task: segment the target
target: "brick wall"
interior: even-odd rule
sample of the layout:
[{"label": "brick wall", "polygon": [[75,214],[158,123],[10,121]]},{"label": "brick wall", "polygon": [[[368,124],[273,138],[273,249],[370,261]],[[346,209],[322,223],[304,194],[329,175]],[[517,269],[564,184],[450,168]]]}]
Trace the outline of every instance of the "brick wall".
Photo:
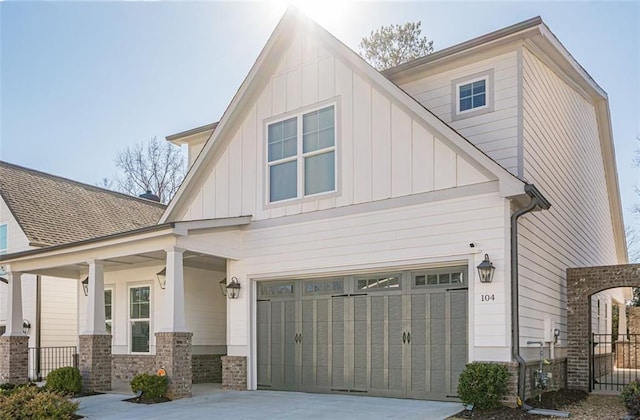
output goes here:
[{"label": "brick wall", "polygon": [[192,355],[192,373],[193,377],[192,380],[194,384],[199,383],[222,383],[222,362],[221,357],[224,355],[204,354],[199,355]]},{"label": "brick wall", "polygon": [[192,381],[192,344],[191,346],[192,333],[188,332],[162,332],[160,333],[155,333],[156,339],[156,347],[155,366],[156,370],[162,368],[166,371],[169,381],[167,397],[171,399],[177,399],[191,397]]},{"label": "brick wall", "polygon": [[102,391],[111,389],[112,368],[111,351],[112,340],[111,335],[79,335],[79,369],[83,379],[83,391],[88,392]]},{"label": "brick wall", "polygon": [[234,390],[247,390],[247,364],[246,357],[240,356],[222,356],[222,385],[223,389]]},{"label": "brick wall", "polygon": [[155,374],[155,355],[127,355],[119,354],[117,355],[112,355],[112,370],[113,380],[123,382],[130,383],[134,376],[143,373]]},{"label": "brick wall", "polygon": [[[547,385],[547,387],[543,392],[566,388],[567,384],[567,378],[566,374],[567,362],[566,358],[557,358],[549,365],[544,365],[543,372],[551,372],[552,376]],[[507,366],[510,374],[507,385],[508,389],[506,397],[501,401],[506,405],[512,407],[517,407],[518,385],[518,363],[514,362],[486,362],[499,364]],[[539,369],[539,361],[535,360],[526,363],[525,376],[525,400],[538,395],[538,391],[535,387],[535,371]]]},{"label": "brick wall", "polygon": [[28,382],[28,336],[0,336],[0,383],[5,383],[20,384]]},{"label": "brick wall", "polygon": [[612,288],[623,287],[640,287],[640,264],[621,265],[574,268],[567,269],[567,319],[568,337],[567,360],[567,388],[590,391],[589,377],[590,367],[589,329],[590,305],[590,296],[598,292]]}]

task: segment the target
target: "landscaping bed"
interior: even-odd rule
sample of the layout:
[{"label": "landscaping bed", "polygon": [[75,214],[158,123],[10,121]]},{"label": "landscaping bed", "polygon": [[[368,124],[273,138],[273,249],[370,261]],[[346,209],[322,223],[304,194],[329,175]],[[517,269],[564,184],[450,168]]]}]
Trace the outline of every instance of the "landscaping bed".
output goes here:
[{"label": "landscaping bed", "polygon": [[[542,401],[538,401],[538,397],[528,399],[527,404],[537,408],[551,409],[569,412],[571,419],[605,419],[609,420],[624,419],[627,413],[620,395],[607,395],[591,394],[581,391],[563,389],[558,391],[547,392],[542,395]],[[499,409],[466,411],[449,419],[467,419],[472,417],[476,419],[542,419],[551,417],[527,413],[520,409],[504,407]]]}]

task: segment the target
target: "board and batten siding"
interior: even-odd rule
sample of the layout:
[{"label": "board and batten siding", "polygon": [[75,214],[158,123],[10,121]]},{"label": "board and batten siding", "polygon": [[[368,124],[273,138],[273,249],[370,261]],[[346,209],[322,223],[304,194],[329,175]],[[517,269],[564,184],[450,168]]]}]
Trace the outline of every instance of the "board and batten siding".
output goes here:
[{"label": "board and batten siding", "polygon": [[555,320],[561,327],[560,345],[566,344],[566,267],[573,267],[617,264],[609,201],[598,131],[596,112],[593,104],[563,80],[538,58],[524,47],[523,52],[523,143],[524,177],[539,188],[552,204],[550,211],[530,213],[520,220],[520,232],[521,345],[526,345],[526,340],[539,340],[543,335],[544,318]]},{"label": "board and batten siding", "polygon": [[[508,214],[508,203],[497,192],[366,212],[353,212],[345,215],[302,222],[271,225],[258,222],[244,231],[245,258],[228,262],[228,269],[249,287],[249,280],[317,278],[366,272],[373,273],[387,273],[414,267],[445,266],[465,264],[469,266],[470,360],[509,360],[507,286],[505,276],[505,220]],[[250,313],[247,309],[255,297],[243,289],[239,299],[229,304],[228,343],[230,350],[248,356]],[[487,252],[498,269],[493,283],[478,285],[475,268],[483,259]],[[480,294],[495,294],[495,301],[479,303]],[[476,243],[476,249],[468,247],[471,242]]]},{"label": "board and batten siding", "polygon": [[[518,59],[516,50],[493,57],[479,60],[469,64],[461,64],[453,69],[429,75],[419,79],[398,85],[429,110],[456,130],[494,160],[513,174],[518,175],[518,152]],[[452,90],[453,81],[469,77],[488,70],[493,70],[494,84],[493,88],[494,98],[494,110],[485,114],[454,120],[452,113],[455,103],[455,94]]]},{"label": "board and batten siding", "polygon": [[[217,138],[218,143],[228,140],[212,157],[213,163],[195,191],[191,193],[177,219],[186,220],[252,215],[255,221],[303,213],[490,181],[464,157],[449,146],[448,142],[370,80],[354,71],[340,58],[304,34],[293,37],[288,48],[281,56],[281,61],[254,102],[244,108],[243,120],[236,125],[230,139]],[[336,106],[337,192],[285,203],[267,204],[266,124],[332,104]]]}]

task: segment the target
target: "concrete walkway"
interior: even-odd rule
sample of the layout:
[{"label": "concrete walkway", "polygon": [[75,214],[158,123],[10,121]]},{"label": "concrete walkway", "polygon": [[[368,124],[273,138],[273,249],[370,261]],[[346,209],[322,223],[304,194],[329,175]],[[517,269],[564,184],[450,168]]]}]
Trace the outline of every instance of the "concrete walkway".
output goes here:
[{"label": "concrete walkway", "polygon": [[133,396],[113,393],[80,398],[80,408],[78,413],[88,419],[182,419],[186,420],[199,419],[316,419],[360,419],[364,420],[383,419],[444,419],[463,410],[462,403],[411,400],[328,394],[317,394],[294,392],[268,391],[224,391],[210,385],[195,385],[192,398],[151,405],[136,404],[122,401]]}]

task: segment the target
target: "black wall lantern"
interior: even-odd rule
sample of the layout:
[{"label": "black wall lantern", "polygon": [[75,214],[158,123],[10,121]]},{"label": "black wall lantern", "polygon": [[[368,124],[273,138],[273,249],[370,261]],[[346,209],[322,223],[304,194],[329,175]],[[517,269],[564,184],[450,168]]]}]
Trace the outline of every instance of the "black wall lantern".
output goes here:
[{"label": "black wall lantern", "polygon": [[226,285],[226,296],[230,299],[234,299],[238,298],[241,286],[236,277],[232,277],[230,282]]},{"label": "black wall lantern", "polygon": [[85,296],[88,296],[89,288],[89,278],[87,277],[80,283],[82,283],[83,291]]},{"label": "black wall lantern", "polygon": [[227,292],[226,277],[219,282],[219,284],[220,290],[223,295],[224,296],[226,297],[227,296]]},{"label": "black wall lantern", "polygon": [[494,275],[495,268],[489,259],[488,254],[485,254],[484,260],[477,266],[477,268],[481,283],[491,283]]},{"label": "black wall lantern", "polygon": [[31,327],[31,323],[26,319],[24,319],[23,322],[23,334],[28,335],[30,335],[29,334]]},{"label": "black wall lantern", "polygon": [[157,273],[157,278],[160,288],[164,290],[166,287],[166,267],[161,270],[161,271]]}]

